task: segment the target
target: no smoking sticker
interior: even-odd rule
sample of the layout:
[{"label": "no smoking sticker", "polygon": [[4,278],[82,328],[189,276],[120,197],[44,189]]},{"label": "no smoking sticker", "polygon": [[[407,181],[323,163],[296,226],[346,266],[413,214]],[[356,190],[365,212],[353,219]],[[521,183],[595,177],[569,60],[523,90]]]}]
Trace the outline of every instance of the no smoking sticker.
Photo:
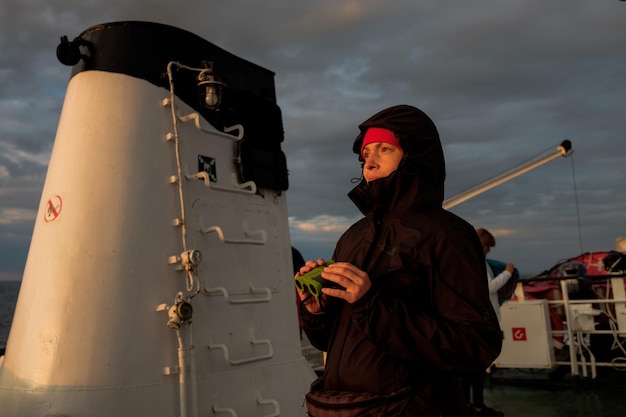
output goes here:
[{"label": "no smoking sticker", "polygon": [[44,220],[47,222],[51,222],[57,219],[60,214],[62,207],[62,200],[60,196],[56,195],[50,198],[47,202],[44,212]]}]

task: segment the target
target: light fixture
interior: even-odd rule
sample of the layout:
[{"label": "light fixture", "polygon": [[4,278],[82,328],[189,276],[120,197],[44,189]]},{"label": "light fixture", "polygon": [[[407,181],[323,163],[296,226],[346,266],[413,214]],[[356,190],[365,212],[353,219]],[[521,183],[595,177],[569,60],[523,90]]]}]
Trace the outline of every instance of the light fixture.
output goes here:
[{"label": "light fixture", "polygon": [[214,111],[218,109],[221,103],[222,98],[223,88],[228,86],[222,82],[220,78],[213,73],[213,63],[208,63],[206,68],[200,72],[197,78],[199,82],[197,87],[201,103],[210,110]]},{"label": "light fixture", "polygon": [[[60,39],[60,43],[57,47],[56,54],[59,61],[64,65],[73,66],[77,64],[80,60],[89,58],[90,48],[91,50],[91,44],[79,37],[76,38],[70,42],[67,36],[62,36]],[[81,47],[87,48],[87,54],[82,54]]]}]

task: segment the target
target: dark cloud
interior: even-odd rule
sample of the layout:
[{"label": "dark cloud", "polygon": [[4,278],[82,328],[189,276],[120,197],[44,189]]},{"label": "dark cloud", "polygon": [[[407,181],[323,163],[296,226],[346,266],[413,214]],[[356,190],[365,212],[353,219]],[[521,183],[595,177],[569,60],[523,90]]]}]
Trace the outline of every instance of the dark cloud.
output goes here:
[{"label": "dark cloud", "polygon": [[566,0],[511,2],[488,0],[477,4],[459,0],[444,2],[333,1],[277,1],[234,0],[227,2],[146,0],[141,2],[81,0],[4,0],[0,6],[0,162],[0,246],[7,255],[0,260],[0,272],[19,270],[26,252],[70,71],[56,60],[55,50],[61,36],[72,38],[93,25],[114,21],[143,20],[173,25],[189,31],[241,57],[274,71],[278,101],[283,114],[290,179],[288,199],[293,241],[305,257],[329,256],[341,228],[359,215],[346,196],[359,172],[359,163],[350,149],[359,123],[382,108],[401,103],[417,105],[430,115],[440,130],[447,162],[447,198],[558,146],[563,139],[571,139],[575,149],[573,157],[559,159],[451,209],[475,225],[496,231],[497,244],[493,257],[514,261],[523,273],[537,273],[563,258],[575,256],[581,251],[611,250],[617,236],[626,235],[626,199],[624,195],[626,155],[623,104],[626,98],[626,56],[622,51],[626,32],[626,3],[615,1]]}]

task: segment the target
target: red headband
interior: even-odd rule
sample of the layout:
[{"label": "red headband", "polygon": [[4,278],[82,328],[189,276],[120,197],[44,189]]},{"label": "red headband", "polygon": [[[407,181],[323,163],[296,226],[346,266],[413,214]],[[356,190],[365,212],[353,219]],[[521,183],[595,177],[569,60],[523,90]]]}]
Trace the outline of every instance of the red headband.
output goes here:
[{"label": "red headband", "polygon": [[375,142],[381,142],[388,143],[401,148],[400,144],[398,140],[392,131],[387,129],[376,127],[369,127],[365,133],[362,144],[361,149],[361,155],[362,155],[364,147],[369,144]]}]

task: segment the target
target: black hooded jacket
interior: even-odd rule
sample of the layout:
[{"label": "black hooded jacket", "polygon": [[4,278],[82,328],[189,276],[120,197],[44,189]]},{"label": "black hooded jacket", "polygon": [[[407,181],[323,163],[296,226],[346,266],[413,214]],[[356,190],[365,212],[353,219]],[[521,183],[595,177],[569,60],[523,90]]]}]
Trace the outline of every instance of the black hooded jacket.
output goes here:
[{"label": "black hooded jacket", "polygon": [[325,299],[324,314],[313,315],[302,309],[304,329],[312,345],[328,353],[323,382],[325,390],[360,392],[391,393],[407,386],[416,386],[426,405],[450,401],[450,386],[461,373],[481,371],[487,368],[501,351],[502,335],[489,298],[484,257],[475,229],[467,222],[442,208],[445,164],[437,129],[428,116],[415,107],[400,105],[379,112],[359,126],[361,132],[354,142],[354,151],[359,155],[364,133],[369,127],[381,127],[394,131],[404,151],[404,157],[396,171],[389,176],[367,183],[364,179],[348,195],[365,216],[349,228],[338,241],[333,257],[335,261],[349,262],[368,273],[373,286],[363,297],[353,304],[331,297]]}]

